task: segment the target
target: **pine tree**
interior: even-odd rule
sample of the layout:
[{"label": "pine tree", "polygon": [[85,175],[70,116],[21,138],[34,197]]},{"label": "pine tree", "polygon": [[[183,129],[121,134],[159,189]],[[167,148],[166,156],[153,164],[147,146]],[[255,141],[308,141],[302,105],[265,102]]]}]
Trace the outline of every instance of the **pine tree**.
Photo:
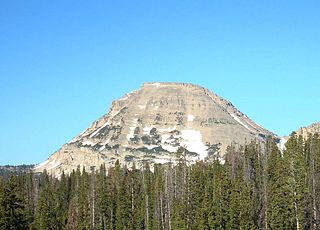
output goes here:
[{"label": "pine tree", "polygon": [[89,176],[88,172],[85,171],[85,168],[83,168],[82,173],[80,177],[79,184],[79,190],[77,195],[78,199],[77,208],[78,208],[77,217],[77,229],[90,229],[91,225],[91,221],[90,202],[90,183]]},{"label": "pine tree", "polygon": [[189,197],[190,197],[189,201],[190,203],[189,205],[190,215],[193,216],[193,220],[190,223],[189,227],[192,229],[208,229],[209,220],[208,219],[209,211],[207,206],[205,206],[208,200],[203,194],[206,189],[206,184],[205,169],[205,165],[203,162],[199,162],[192,166],[191,165],[191,170],[189,182],[190,193]]},{"label": "pine tree", "polygon": [[190,221],[189,219],[190,217],[188,214],[189,189],[188,184],[189,177],[189,173],[187,169],[186,154],[184,149],[180,148],[177,152],[177,157],[179,161],[178,165],[174,166],[174,199],[172,205],[172,229],[187,229]]},{"label": "pine tree", "polygon": [[97,210],[99,218],[99,223],[98,228],[101,229],[107,229],[107,222],[109,222],[110,218],[110,197],[108,194],[107,185],[108,187],[108,181],[106,168],[104,164],[100,166],[100,169],[97,178],[98,182],[97,183]]},{"label": "pine tree", "polygon": [[311,201],[311,194],[309,190],[310,175],[309,166],[309,155],[305,147],[304,141],[301,136],[296,138],[296,135],[292,135],[286,144],[286,151],[284,152],[285,156],[289,158],[290,162],[290,169],[293,180],[294,203],[295,211],[295,220],[297,229],[310,229],[312,221],[310,217],[312,216]]},{"label": "pine tree", "polygon": [[230,188],[230,193],[228,205],[228,219],[226,224],[227,228],[232,229],[257,229],[256,222],[256,210],[255,205],[260,205],[257,202],[257,198],[254,194],[255,188],[254,174],[255,174],[255,166],[254,160],[251,155],[248,148],[244,148],[240,147],[237,151],[234,146],[230,147],[227,153],[225,166],[227,171],[229,172]]},{"label": "pine tree", "polygon": [[130,186],[131,180],[130,175],[127,169],[123,169],[123,172],[120,185],[118,189],[117,210],[117,219],[118,223],[115,228],[119,230],[124,229],[128,229],[131,224],[131,210],[132,206],[131,201],[131,190]]},{"label": "pine tree", "polygon": [[270,142],[270,150],[268,151],[270,154],[267,163],[268,182],[267,186],[268,214],[268,225],[270,229],[295,229],[295,218],[294,199],[293,184],[293,180],[290,169],[290,158],[286,157],[282,157],[281,153],[278,149],[274,142]]},{"label": "pine tree", "polygon": [[19,229],[26,229],[27,227],[26,217],[24,216],[25,210],[25,205],[24,201],[20,195],[19,191],[23,190],[23,188],[19,186],[18,181],[18,176],[12,175],[7,182],[3,188],[1,202],[1,215],[2,215],[0,223],[0,229],[8,230]]},{"label": "pine tree", "polygon": [[31,171],[21,176],[23,181],[23,188],[25,188],[21,191],[24,201],[25,199],[25,212],[26,220],[28,224],[29,229],[33,229],[34,220],[35,208],[35,198],[36,200],[35,193],[35,186],[34,175],[32,171]]},{"label": "pine tree", "polygon": [[57,217],[57,209],[55,197],[55,193],[53,185],[53,183],[46,172],[44,172],[42,176],[42,189],[41,189],[36,209],[35,216],[35,225],[37,229],[54,229],[59,228],[59,223]]},{"label": "pine tree", "polygon": [[[159,230],[164,228],[165,227],[164,214],[165,204],[164,199],[165,195],[164,184],[164,174],[165,176],[164,170],[165,166],[156,164],[155,166],[154,164],[154,189],[155,193],[154,196],[155,204],[155,208],[154,213],[155,211],[154,223],[154,227]],[[138,219],[143,219],[143,215],[142,217],[140,213],[140,218]],[[140,203],[139,208],[141,205]],[[141,212],[142,211],[138,212],[141,213]]]},{"label": "pine tree", "polygon": [[71,182],[65,174],[64,172],[63,172],[57,185],[56,197],[57,201],[57,217],[59,225],[59,226],[63,227],[66,226],[68,218],[68,213],[70,194],[71,190],[70,192],[71,187],[70,182]]},{"label": "pine tree", "polygon": [[313,202],[314,222],[314,228],[316,229],[320,229],[320,138],[318,134],[315,134],[313,138],[313,146],[312,150],[314,158],[314,159],[313,182],[314,186],[313,189]]},{"label": "pine tree", "polygon": [[2,229],[4,217],[3,215],[4,215],[3,205],[1,204],[3,204],[4,194],[4,188],[5,184],[1,176],[0,178],[0,229]]},{"label": "pine tree", "polygon": [[73,229],[71,230],[77,229],[77,218],[79,211],[78,205],[79,199],[79,194],[80,180],[81,174],[80,170],[80,166],[78,166],[76,171],[72,171],[69,177],[70,183],[70,194],[68,210],[67,219],[67,223],[65,227],[65,229]]},{"label": "pine tree", "polygon": [[153,219],[154,207],[154,197],[152,185],[153,183],[153,178],[151,170],[150,172],[150,167],[149,162],[145,162],[142,171],[142,177],[143,197],[144,217],[145,225],[144,223],[144,228],[147,229],[153,229],[153,225],[154,223]]},{"label": "pine tree", "polygon": [[247,209],[249,213],[248,214],[254,222],[255,228],[264,229],[266,224],[264,223],[265,221],[264,216],[265,212],[264,195],[265,191],[264,186],[265,181],[264,174],[265,174],[264,170],[265,164],[264,166],[264,161],[267,157],[262,154],[260,144],[253,141],[248,145],[245,146],[244,151],[243,176],[245,184],[245,188],[249,188],[250,198]]},{"label": "pine tree", "polygon": [[143,206],[143,192],[141,180],[142,176],[140,170],[136,169],[135,164],[134,164],[131,171],[127,172],[129,173],[129,187],[131,204],[130,211],[130,218],[129,229],[142,229],[144,224],[144,218],[143,211],[141,207]]},{"label": "pine tree", "polygon": [[209,223],[210,229],[226,229],[226,222],[227,210],[228,206],[230,182],[226,174],[224,165],[220,164],[219,160],[214,160],[211,165],[209,169],[211,172],[212,178],[210,184],[212,187],[212,196],[210,204],[209,219]]},{"label": "pine tree", "polygon": [[310,135],[307,140],[305,144],[306,153],[308,157],[309,173],[309,179],[310,203],[310,208],[311,214],[309,218],[310,228],[313,229],[320,229],[320,141],[319,136],[320,135],[316,134],[314,135]]}]

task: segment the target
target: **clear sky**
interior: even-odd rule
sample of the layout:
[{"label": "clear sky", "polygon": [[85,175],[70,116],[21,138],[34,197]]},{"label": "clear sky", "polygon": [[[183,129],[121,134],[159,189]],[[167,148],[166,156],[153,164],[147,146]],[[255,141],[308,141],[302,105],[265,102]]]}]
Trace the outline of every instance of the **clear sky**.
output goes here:
[{"label": "clear sky", "polygon": [[62,145],[107,112],[113,100],[132,90],[139,88],[143,82],[157,81],[189,82],[201,85],[229,100],[239,109],[259,124],[279,135],[286,135],[297,128],[320,120],[320,1],[269,0],[265,1],[256,0],[160,1],[70,1],[19,1],[1,1],[0,14],[0,99],[1,103],[0,118],[0,165],[7,164],[37,163],[44,160]]}]

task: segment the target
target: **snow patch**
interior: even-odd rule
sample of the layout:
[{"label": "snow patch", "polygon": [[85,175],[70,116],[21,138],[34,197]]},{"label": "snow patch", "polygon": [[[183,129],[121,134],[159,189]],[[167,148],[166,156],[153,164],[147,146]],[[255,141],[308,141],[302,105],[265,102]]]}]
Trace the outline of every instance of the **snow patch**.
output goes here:
[{"label": "snow patch", "polygon": [[123,97],[118,99],[118,101],[123,101],[127,100],[130,96],[131,95],[127,94]]},{"label": "snow patch", "polygon": [[277,145],[280,150],[283,151],[286,149],[285,145],[288,140],[288,138],[286,137],[281,137],[279,143]]},{"label": "snow patch", "polygon": [[164,164],[170,162],[170,160],[166,159],[154,159],[154,163],[159,164]]},{"label": "snow patch", "polygon": [[81,132],[78,136],[82,136],[89,128],[87,128]]},{"label": "snow patch", "polygon": [[77,136],[67,143],[67,144],[71,144],[79,140],[80,138],[89,128],[87,128],[84,130]]},{"label": "snow patch", "polygon": [[139,118],[134,118],[132,121],[132,125],[134,126],[129,127],[129,133],[127,135],[127,139],[129,142],[131,138],[134,138],[134,131],[137,126],[136,127],[138,119]]},{"label": "snow patch", "polygon": [[150,150],[154,149],[155,148],[159,146],[155,145],[146,145],[143,147],[145,147]]},{"label": "snow patch", "polygon": [[219,157],[218,159],[220,164],[224,165],[225,163],[225,159],[223,157]]},{"label": "snow patch", "polygon": [[235,120],[244,127],[251,132],[253,131],[245,124],[235,115],[231,113],[230,114],[234,120]]},{"label": "snow patch", "polygon": [[207,148],[203,142],[202,141],[202,136],[200,131],[189,129],[191,130],[181,130],[182,136],[181,136],[183,140],[181,144],[181,146],[185,147],[188,151],[198,153],[201,160],[203,160],[206,156],[207,158]]},{"label": "snow patch", "polygon": [[93,141],[85,140],[87,141],[83,141],[82,144],[84,146],[93,146],[97,144],[92,142]]},{"label": "snow patch", "polygon": [[195,116],[191,114],[189,114],[188,117],[188,121],[191,122],[194,120]]},{"label": "snow patch", "polygon": [[146,107],[146,105],[139,105],[137,106],[141,109],[145,109]]},{"label": "snow patch", "polygon": [[110,118],[107,119],[110,120],[111,119],[120,113],[125,107],[122,107],[121,109],[115,112],[110,112]]},{"label": "snow patch", "polygon": [[60,161],[56,160],[54,160],[49,163],[48,164],[49,167],[45,168],[48,170],[54,169],[55,168],[61,164]]},{"label": "snow patch", "polygon": [[160,132],[171,132],[175,130],[176,130],[176,126],[172,127],[171,127],[160,129],[157,130]]},{"label": "snow patch", "polygon": [[153,127],[147,127],[147,126],[143,128],[143,134],[148,135]]},{"label": "snow patch", "polygon": [[49,163],[49,159],[47,159],[47,160],[35,166],[35,170],[36,169],[40,168],[44,166],[48,163]]},{"label": "snow patch", "polygon": [[129,139],[134,138],[134,131],[136,127],[130,127],[129,129],[129,133],[127,135],[127,140],[131,140]]},{"label": "snow patch", "polygon": [[172,147],[171,142],[175,140],[171,140],[170,137],[172,135],[167,134],[163,134],[162,136],[161,134],[161,144],[162,148],[172,153],[176,152],[178,150],[179,146],[173,146]]},{"label": "snow patch", "polygon": [[45,166],[46,170],[51,170],[59,166],[62,163],[58,160],[54,159],[53,160],[47,159],[47,160],[37,165],[34,169],[38,170],[39,169],[40,169]]},{"label": "snow patch", "polygon": [[95,131],[90,135],[90,138],[94,137],[98,132],[109,124],[109,122],[106,122],[106,123]]},{"label": "snow patch", "polygon": [[179,146],[173,146],[169,144],[162,144],[162,147],[163,149],[168,151],[169,152],[173,153],[177,152],[177,151],[179,148]]},{"label": "snow patch", "polygon": [[121,101],[127,100],[131,95],[132,97],[132,94],[137,93],[137,92],[141,90],[140,89],[136,90],[134,90],[129,93],[125,94],[124,96],[116,100]]},{"label": "snow patch", "polygon": [[160,87],[160,83],[153,83],[150,85],[157,87],[157,88]]},{"label": "snow patch", "polygon": [[162,135],[161,136],[161,142],[163,143],[167,142],[167,138],[168,140],[170,136],[169,134],[164,134]]}]

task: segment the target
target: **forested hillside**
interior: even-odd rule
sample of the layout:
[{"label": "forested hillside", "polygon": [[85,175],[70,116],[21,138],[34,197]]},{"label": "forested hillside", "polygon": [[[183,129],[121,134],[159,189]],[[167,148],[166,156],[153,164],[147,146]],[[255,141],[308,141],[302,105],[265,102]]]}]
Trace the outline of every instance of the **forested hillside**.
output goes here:
[{"label": "forested hillside", "polygon": [[15,166],[11,165],[6,165],[4,166],[0,166],[0,177],[5,178],[5,179],[9,177],[13,173],[18,174],[22,174],[30,171],[34,166],[35,165],[19,165]]},{"label": "forested hillside", "polygon": [[64,175],[59,179],[50,177],[46,172],[36,176],[31,172],[20,175],[11,175],[8,179],[0,177],[0,229],[114,229],[118,230],[129,229],[320,229],[320,139],[318,135],[311,136],[306,140],[293,135],[286,144],[286,148],[282,153],[271,138],[265,144],[251,143],[243,147],[230,146],[227,151],[225,164],[221,165],[217,159],[208,159],[189,166],[184,159],[184,153],[178,151],[179,165],[156,165],[152,171],[147,162],[142,170],[122,168],[118,161],[113,168],[106,168],[103,164],[100,169],[94,169],[89,173],[79,168],[69,175]]}]

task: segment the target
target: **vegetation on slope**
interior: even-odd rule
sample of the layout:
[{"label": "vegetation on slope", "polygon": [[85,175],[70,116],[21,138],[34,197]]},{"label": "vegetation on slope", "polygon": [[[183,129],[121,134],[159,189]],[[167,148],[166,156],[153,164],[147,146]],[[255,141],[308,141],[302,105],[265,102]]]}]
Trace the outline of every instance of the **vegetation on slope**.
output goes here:
[{"label": "vegetation on slope", "polygon": [[8,179],[0,177],[0,229],[115,229],[119,230],[128,229],[320,229],[320,138],[316,135],[311,136],[306,140],[292,135],[286,146],[285,152],[280,152],[275,143],[270,139],[264,144],[252,143],[240,148],[233,146],[228,147],[225,164],[221,165],[217,159],[210,159],[188,166],[184,159],[184,154],[179,152],[180,160],[179,165],[156,165],[152,172],[147,162],[142,170],[135,169],[129,170],[125,167],[120,167],[119,163],[107,169],[103,164],[99,171],[93,171],[89,173],[79,168],[69,175],[63,175],[59,180],[51,177],[45,172],[39,176],[34,176],[31,172],[18,175],[11,175]]}]

